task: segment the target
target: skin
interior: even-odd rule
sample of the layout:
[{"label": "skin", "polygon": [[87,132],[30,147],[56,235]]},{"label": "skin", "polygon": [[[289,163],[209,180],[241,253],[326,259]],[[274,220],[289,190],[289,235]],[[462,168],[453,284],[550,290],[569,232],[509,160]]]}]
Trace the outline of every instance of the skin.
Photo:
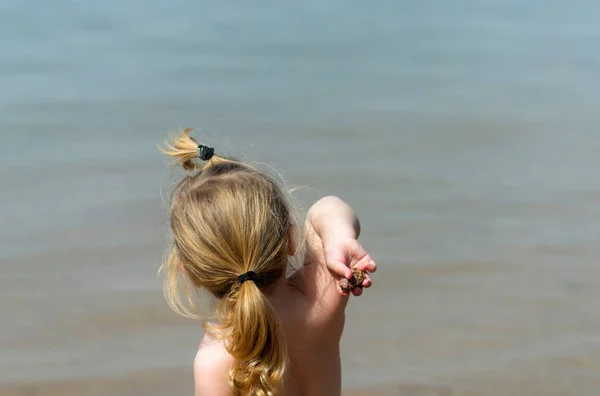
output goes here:
[{"label": "skin", "polygon": [[[308,212],[306,220],[306,251],[304,267],[288,279],[282,276],[268,296],[275,307],[283,324],[288,347],[289,364],[285,380],[285,391],[287,396],[302,395],[308,396],[341,395],[341,365],[339,344],[345,323],[344,312],[351,293],[341,291],[338,282],[341,277],[349,279],[352,275],[350,267],[357,267],[368,273],[363,283],[364,288],[371,287],[372,281],[368,274],[376,271],[376,264],[357,240],[360,233],[360,223],[352,209],[339,198],[330,196],[317,201]],[[234,362],[220,341],[204,335],[194,362],[195,396],[231,396],[228,380],[228,373]],[[362,288],[352,289],[352,294],[359,297],[363,292]],[[294,255],[293,246],[290,255]]]}]

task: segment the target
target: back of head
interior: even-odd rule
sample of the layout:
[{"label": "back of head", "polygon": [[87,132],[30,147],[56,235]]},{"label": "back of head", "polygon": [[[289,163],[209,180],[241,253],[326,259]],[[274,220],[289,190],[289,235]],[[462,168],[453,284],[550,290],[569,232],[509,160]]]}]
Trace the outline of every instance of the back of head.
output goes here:
[{"label": "back of head", "polygon": [[[174,310],[182,315],[196,317],[188,283],[198,288],[204,288],[220,300],[217,309],[216,322],[206,327],[212,336],[222,339],[226,348],[237,361],[229,376],[234,394],[276,395],[281,392],[286,359],[285,342],[279,319],[265,294],[285,273],[291,237],[292,226],[290,212],[284,195],[276,182],[263,173],[243,163],[216,155],[212,149],[201,145],[189,135],[190,130],[186,128],[181,135],[173,137],[163,152],[177,160],[187,170],[192,172],[179,183],[171,196],[170,219],[173,241],[168,257],[161,269],[164,276],[164,288],[167,301]],[[254,275],[247,282],[239,276],[250,272]],[[186,296],[187,303],[183,302],[182,295]]]}]

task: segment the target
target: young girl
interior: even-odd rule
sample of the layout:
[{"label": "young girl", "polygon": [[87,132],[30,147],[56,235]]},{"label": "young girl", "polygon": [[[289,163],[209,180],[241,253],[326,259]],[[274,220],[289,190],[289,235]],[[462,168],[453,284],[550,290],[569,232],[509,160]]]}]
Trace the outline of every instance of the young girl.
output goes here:
[{"label": "young girl", "polygon": [[324,197],[312,206],[307,215],[301,239],[305,241],[304,265],[292,275],[288,274],[289,256],[294,256],[299,243],[294,234],[299,225],[293,223],[290,208],[285,194],[273,179],[264,173],[236,160],[217,155],[212,148],[200,144],[189,135],[190,129],[185,129],[181,135],[173,137],[163,152],[174,158],[190,173],[176,187],[171,198],[170,219],[173,241],[168,257],[162,267],[165,295],[170,306],[181,315],[195,317],[191,288],[205,289],[218,299],[214,322],[208,323],[194,362],[195,396],[264,395],[339,395],[341,391],[341,369],[339,344],[344,325],[344,311],[350,294],[339,287],[341,277],[351,279],[353,266],[367,273],[363,283],[351,291],[355,296],[361,295],[363,287],[372,286],[368,273],[376,270],[375,264],[357,241],[360,230],[359,220],[350,207],[337,197]]}]

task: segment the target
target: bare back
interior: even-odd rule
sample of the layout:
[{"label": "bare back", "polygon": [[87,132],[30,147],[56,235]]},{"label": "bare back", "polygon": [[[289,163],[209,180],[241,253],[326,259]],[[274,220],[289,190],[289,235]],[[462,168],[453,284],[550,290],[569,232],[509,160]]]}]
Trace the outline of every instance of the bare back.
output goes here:
[{"label": "bare back", "polygon": [[[341,394],[341,367],[339,343],[344,327],[344,311],[348,298],[340,293],[334,277],[325,267],[320,238],[310,228],[307,232],[307,249],[304,267],[287,280],[287,284],[272,301],[283,324],[287,343],[289,363],[285,379],[285,396],[301,395],[308,396],[333,396]],[[222,342],[205,335],[196,356],[194,367],[196,387],[196,396],[223,396],[231,394],[228,382],[228,373],[234,363],[234,359],[228,354]]]},{"label": "bare back", "polygon": [[[345,322],[344,313],[350,293],[341,291],[337,281],[343,277],[350,279],[350,268],[371,272],[376,271],[376,264],[357,241],[360,233],[360,223],[351,208],[337,197],[325,197],[314,204],[308,212],[305,231],[306,249],[303,267],[289,278],[280,278],[276,289],[267,296],[283,326],[288,363],[284,379],[285,396],[333,396],[341,394],[341,362],[339,345]],[[228,373],[235,362],[222,343],[205,336],[196,357],[195,364],[196,396],[230,396],[231,392],[228,382]],[[362,295],[362,287],[370,288],[371,282],[368,273],[360,288],[351,290],[353,295]]]}]

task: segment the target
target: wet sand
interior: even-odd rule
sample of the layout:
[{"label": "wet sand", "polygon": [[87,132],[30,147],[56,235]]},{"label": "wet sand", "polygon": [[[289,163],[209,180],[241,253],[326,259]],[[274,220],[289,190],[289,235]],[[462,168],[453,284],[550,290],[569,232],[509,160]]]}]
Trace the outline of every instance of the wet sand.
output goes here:
[{"label": "wet sand", "polygon": [[[380,384],[369,387],[345,388],[342,393],[343,396],[510,396],[597,396],[600,388],[600,379],[597,375],[600,366],[594,366],[584,375],[572,382],[557,381],[551,377],[540,378],[525,371],[514,372],[510,379],[489,373],[477,377],[427,383],[410,382],[384,385]],[[186,370],[157,370],[132,373],[127,376],[61,381],[37,382],[0,386],[0,395],[5,396],[104,396],[108,395],[139,396],[190,395],[193,393],[192,373]]]}]

